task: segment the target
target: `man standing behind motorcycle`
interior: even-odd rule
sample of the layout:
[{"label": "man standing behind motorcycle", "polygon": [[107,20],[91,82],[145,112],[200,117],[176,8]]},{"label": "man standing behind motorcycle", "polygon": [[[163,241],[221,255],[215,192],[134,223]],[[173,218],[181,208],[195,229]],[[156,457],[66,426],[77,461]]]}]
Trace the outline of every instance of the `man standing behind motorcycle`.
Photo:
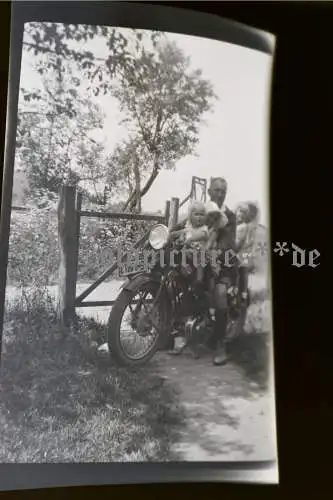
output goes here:
[{"label": "man standing behind motorcycle", "polygon": [[[220,252],[221,270],[218,277],[215,280],[214,295],[216,311],[215,312],[215,325],[210,347],[214,350],[213,365],[222,365],[227,362],[227,358],[225,346],[228,317],[228,295],[229,291],[237,282],[238,271],[236,258],[230,259],[230,255],[236,256],[236,215],[229,209],[224,204],[227,192],[227,183],[225,179],[220,176],[215,178],[211,178],[208,193],[211,201],[217,204],[222,213],[227,217],[228,221],[226,225],[222,228],[218,229],[217,240],[217,248]],[[172,230],[178,230],[185,226],[186,220],[176,225]],[[225,254],[228,250],[232,250],[229,254]]]}]

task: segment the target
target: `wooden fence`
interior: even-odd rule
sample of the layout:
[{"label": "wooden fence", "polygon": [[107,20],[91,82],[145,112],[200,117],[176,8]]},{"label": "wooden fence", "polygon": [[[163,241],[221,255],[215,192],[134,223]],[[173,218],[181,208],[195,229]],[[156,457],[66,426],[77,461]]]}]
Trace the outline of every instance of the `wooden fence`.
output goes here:
[{"label": "wooden fence", "polygon": [[[76,292],[78,269],[78,262],[80,238],[80,223],[82,217],[103,219],[148,221],[166,224],[169,228],[178,223],[179,209],[187,199],[187,197],[181,204],[178,198],[174,198],[166,202],[165,215],[122,213],[115,213],[98,211],[82,210],[82,195],[75,187],[67,186],[61,186],[57,215],[58,219],[58,231],[60,246],[59,291],[59,298],[58,309],[60,317],[65,324],[69,323],[75,315],[75,309],[83,307],[113,306],[114,300],[96,301],[90,301],[84,300],[119,267],[119,262],[114,262],[89,286],[76,297]],[[134,244],[131,250],[139,249],[147,240],[149,233],[149,231]],[[13,206],[12,211],[29,212],[30,208]],[[123,253],[121,261],[127,260],[128,253]]]},{"label": "wooden fence", "polygon": [[[166,202],[165,215],[122,213],[116,213],[82,210],[82,194],[76,191],[75,187],[67,186],[61,186],[58,209],[58,228],[60,247],[59,292],[59,300],[58,307],[60,317],[65,324],[69,324],[75,315],[75,308],[80,307],[112,306],[115,301],[84,301],[88,296],[118,268],[119,263],[115,262],[110,265],[109,268],[78,296],[76,296],[76,290],[78,267],[78,262],[80,235],[80,222],[82,217],[122,220],[130,220],[151,221],[157,223],[162,223],[170,227],[178,222],[179,198],[174,198]],[[147,240],[149,233],[147,233],[133,245],[133,250],[141,247]],[[128,254],[125,252],[120,260],[125,261]]]}]

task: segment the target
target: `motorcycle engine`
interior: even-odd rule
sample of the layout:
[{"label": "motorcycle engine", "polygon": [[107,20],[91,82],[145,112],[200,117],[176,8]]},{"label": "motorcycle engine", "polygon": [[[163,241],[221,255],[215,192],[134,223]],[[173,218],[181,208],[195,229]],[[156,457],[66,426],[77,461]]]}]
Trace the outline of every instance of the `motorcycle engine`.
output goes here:
[{"label": "motorcycle engine", "polygon": [[187,320],[185,324],[185,336],[188,342],[193,341],[199,344],[205,344],[211,335],[212,331],[212,325],[208,317],[192,317]]}]

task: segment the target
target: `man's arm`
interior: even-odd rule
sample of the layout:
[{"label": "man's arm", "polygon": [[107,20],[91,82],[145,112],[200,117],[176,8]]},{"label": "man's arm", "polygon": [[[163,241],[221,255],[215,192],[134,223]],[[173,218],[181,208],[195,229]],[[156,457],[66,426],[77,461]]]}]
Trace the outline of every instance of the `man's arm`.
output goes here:
[{"label": "man's arm", "polygon": [[[229,261],[229,271],[228,273],[232,281],[233,285],[236,285],[238,281],[238,260],[236,254],[236,217],[235,213],[228,209],[226,209],[226,214],[228,218],[228,224],[224,228],[220,230],[219,241],[219,247],[222,252],[221,256],[222,258],[222,267],[224,262]],[[229,250],[232,254],[227,257],[225,252]]]},{"label": "man's arm", "polygon": [[231,249],[235,251],[236,251],[236,217],[235,213],[230,210],[227,207],[225,212],[228,219],[228,223],[221,231],[221,236],[223,240],[223,247],[227,249]]}]

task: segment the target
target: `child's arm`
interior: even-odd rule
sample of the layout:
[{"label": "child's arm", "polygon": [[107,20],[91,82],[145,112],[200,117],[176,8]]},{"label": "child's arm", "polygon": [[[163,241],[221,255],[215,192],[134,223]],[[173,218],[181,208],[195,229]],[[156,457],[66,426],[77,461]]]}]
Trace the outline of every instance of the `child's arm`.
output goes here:
[{"label": "child's arm", "polygon": [[208,231],[207,227],[201,227],[203,228],[198,228],[195,230],[195,234],[187,238],[187,243],[190,243],[194,241],[207,241],[208,239]]},{"label": "child's arm", "polygon": [[206,249],[209,250],[213,247],[216,242],[217,238],[217,231],[212,230],[210,234],[207,242]]},{"label": "child's arm", "polygon": [[176,239],[185,235],[185,230],[183,229],[179,229],[177,230],[171,231],[169,234],[169,239],[172,241]]},{"label": "child's arm", "polygon": [[185,230],[186,220],[183,221],[179,222],[174,225],[170,228],[169,229],[169,233],[173,233],[177,231]]}]

